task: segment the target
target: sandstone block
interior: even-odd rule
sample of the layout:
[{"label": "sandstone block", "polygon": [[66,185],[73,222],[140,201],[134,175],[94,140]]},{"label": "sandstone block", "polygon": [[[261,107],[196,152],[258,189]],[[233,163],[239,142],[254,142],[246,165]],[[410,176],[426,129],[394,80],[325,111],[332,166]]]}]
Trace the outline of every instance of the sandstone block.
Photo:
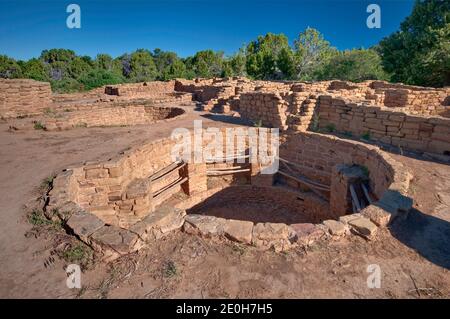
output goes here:
[{"label": "sandstone block", "polygon": [[350,221],[349,224],[356,232],[358,234],[368,239],[373,239],[373,238],[376,234],[377,230],[377,226],[373,223],[367,218],[362,217]]},{"label": "sandstone block", "polygon": [[396,216],[396,214],[390,213],[381,208],[374,205],[369,205],[361,211],[361,215],[369,219],[376,225],[380,227],[384,227],[388,225],[390,221],[394,219]]},{"label": "sandstone block", "polygon": [[231,220],[226,220],[223,226],[224,235],[230,239],[245,243],[250,244],[252,240],[253,223],[249,221]]},{"label": "sandstone block", "polygon": [[339,222],[335,220],[325,220],[323,223],[324,225],[328,227],[328,231],[329,231],[331,235],[338,236],[344,236],[348,229],[348,226],[343,223]]},{"label": "sandstone block", "polygon": [[287,249],[291,246],[292,242],[295,238],[294,231],[290,227],[285,224],[279,223],[258,223],[253,227],[252,242],[255,246],[265,249],[271,248],[273,247],[277,252],[282,251]]},{"label": "sandstone block", "polygon": [[192,214],[186,216],[184,225],[183,226],[183,230],[188,233],[194,234],[198,234],[203,235],[207,237],[218,236],[223,235],[223,231],[224,225],[226,220],[225,219],[212,216],[207,216]]},{"label": "sandstone block", "polygon": [[87,242],[88,237],[96,231],[105,225],[105,223],[93,214],[83,211],[79,211],[74,213],[73,213],[67,222],[67,226],[78,236],[84,241]]}]

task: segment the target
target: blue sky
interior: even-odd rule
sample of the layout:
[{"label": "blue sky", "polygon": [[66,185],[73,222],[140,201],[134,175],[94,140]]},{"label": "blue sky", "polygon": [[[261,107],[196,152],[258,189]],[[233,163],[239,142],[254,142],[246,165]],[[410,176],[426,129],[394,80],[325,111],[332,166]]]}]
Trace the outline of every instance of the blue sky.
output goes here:
[{"label": "blue sky", "polygon": [[[140,48],[169,50],[177,52],[180,56],[185,57],[203,49],[223,50],[227,55],[234,53],[244,44],[267,32],[286,34],[291,42],[308,26],[316,28],[323,33],[326,39],[339,49],[348,49],[358,47],[370,47],[384,37],[397,30],[404,18],[410,14],[414,3],[412,0],[278,0],[176,0],[46,0],[0,0],[0,53],[19,59],[26,59],[39,56],[42,49],[57,48],[66,48],[75,50],[78,54],[94,56],[99,53],[108,53],[115,57],[124,53]],[[66,25],[66,8],[71,2],[81,6],[81,29],[68,29]],[[366,9],[371,2],[381,6],[381,29],[368,29],[366,25],[367,14]]]}]

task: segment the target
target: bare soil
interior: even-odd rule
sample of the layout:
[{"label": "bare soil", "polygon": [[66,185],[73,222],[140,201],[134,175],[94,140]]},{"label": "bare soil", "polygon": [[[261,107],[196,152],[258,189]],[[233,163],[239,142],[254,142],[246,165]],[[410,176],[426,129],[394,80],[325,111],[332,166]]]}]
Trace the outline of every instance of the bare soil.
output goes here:
[{"label": "bare soil", "polygon": [[[415,176],[412,185],[412,194],[416,201],[415,208],[406,219],[396,221],[389,229],[383,230],[373,243],[354,236],[331,242],[317,244],[306,250],[297,249],[282,253],[269,252],[223,240],[201,238],[176,231],[155,245],[135,254],[131,254],[108,264],[96,262],[82,274],[82,289],[68,289],[66,285],[65,261],[54,254],[55,248],[62,242],[70,240],[63,232],[48,231],[29,233],[32,228],[26,217],[39,194],[39,187],[43,180],[55,172],[88,161],[107,159],[125,149],[157,138],[169,136],[174,127],[192,127],[193,119],[204,119],[204,124],[220,126],[234,120],[218,117],[200,117],[201,113],[190,110],[184,119],[145,126],[102,128],[81,128],[60,132],[48,132],[29,129],[9,130],[10,122],[0,123],[0,298],[175,298],[179,297],[196,298],[218,297],[239,298],[449,298],[450,291],[450,166],[394,154],[394,157],[409,167]],[[366,286],[368,264],[379,264],[382,274],[381,289],[371,289]],[[14,121],[28,123],[33,119],[22,119]]]}]

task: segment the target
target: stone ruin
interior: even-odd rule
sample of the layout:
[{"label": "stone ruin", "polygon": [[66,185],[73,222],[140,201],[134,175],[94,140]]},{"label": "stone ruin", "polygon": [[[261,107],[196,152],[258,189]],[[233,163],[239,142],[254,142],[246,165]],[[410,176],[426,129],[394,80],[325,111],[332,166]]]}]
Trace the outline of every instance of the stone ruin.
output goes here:
[{"label": "stone ruin", "polygon": [[358,137],[365,136],[375,141],[416,151],[450,155],[449,125],[450,121],[450,88],[437,89],[389,83],[381,81],[368,81],[360,83],[354,83],[342,81],[306,82],[271,82],[251,81],[240,78],[234,78],[230,80],[219,79],[190,81],[184,80],[177,81],[175,88],[180,91],[192,93],[195,99],[203,102],[203,109],[218,113],[224,113],[242,117],[263,126],[276,127],[289,132],[296,131],[335,132]]},{"label": "stone ruin", "polygon": [[221,158],[213,158],[200,164],[181,161],[172,162],[171,151],[175,142],[168,138],[152,142],[129,151],[106,162],[92,163],[69,169],[57,176],[53,183],[46,211],[49,218],[61,218],[67,221],[67,227],[82,240],[103,253],[108,260],[139,249],[145,245],[156,241],[173,230],[181,228],[186,232],[209,237],[222,237],[265,249],[285,250],[297,245],[308,245],[323,237],[335,238],[355,233],[372,240],[377,232],[377,227],[384,227],[393,218],[408,211],[413,203],[407,196],[411,176],[405,168],[376,147],[331,137],[319,133],[297,132],[282,135],[279,157],[283,163],[276,174],[261,174],[261,166],[245,161],[240,163],[238,154],[232,161],[223,162]]},{"label": "stone ruin", "polygon": [[[243,118],[258,127],[242,127],[240,133],[246,141],[245,153],[236,152],[232,158],[212,157],[198,164],[180,159],[174,161],[171,154],[175,141],[169,138],[160,139],[128,150],[111,159],[68,168],[55,178],[44,209],[48,218],[64,220],[68,230],[110,260],[156,243],[162,237],[177,229],[211,238],[225,238],[260,248],[281,251],[297,246],[309,245],[318,240],[334,240],[344,236],[358,235],[370,240],[376,237],[378,228],[387,226],[395,217],[408,213],[414,201],[409,195],[409,183],[413,176],[409,170],[377,146],[364,142],[368,140],[415,151],[443,156],[450,155],[450,140],[449,89],[432,89],[375,81],[357,83],[330,81],[310,83],[253,81],[243,78],[182,80],[107,86],[84,94],[51,96],[44,99],[47,106],[57,110],[71,109],[73,114],[46,118],[49,129],[64,129],[75,127],[77,122],[88,121],[85,126],[133,125],[182,116],[179,105],[195,101],[203,111]],[[247,133],[251,130],[257,134],[272,128],[281,128],[279,152],[276,157],[280,167],[274,174],[263,174],[263,167],[249,160],[252,153]],[[46,111],[37,101],[35,106],[17,108],[15,115],[40,116]],[[192,136],[207,144],[203,131],[192,131]],[[14,108],[1,107],[1,113],[5,118],[14,114]]]}]

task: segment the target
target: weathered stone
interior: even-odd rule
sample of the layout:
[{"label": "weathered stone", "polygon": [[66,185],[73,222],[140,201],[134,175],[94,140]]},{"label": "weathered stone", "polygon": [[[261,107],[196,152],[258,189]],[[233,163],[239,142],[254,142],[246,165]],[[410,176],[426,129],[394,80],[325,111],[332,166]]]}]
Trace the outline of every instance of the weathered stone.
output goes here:
[{"label": "weathered stone", "polygon": [[226,220],[223,226],[224,235],[230,239],[245,243],[250,244],[252,240],[253,223],[249,221],[231,220]]},{"label": "weathered stone", "polygon": [[108,171],[107,169],[99,168],[92,168],[94,169],[90,169],[86,170],[86,177],[87,179],[96,178],[104,178],[108,177]]},{"label": "weathered stone", "polygon": [[104,222],[94,215],[90,213],[83,211],[77,211],[71,215],[67,222],[67,226],[73,231],[73,233],[80,237],[81,240],[87,242],[89,236],[99,229],[104,226]]},{"label": "weathered stone", "polygon": [[389,212],[388,212],[381,208],[375,205],[369,205],[361,211],[361,215],[369,219],[375,224],[380,227],[384,227],[388,225],[390,221],[394,219],[397,215]]},{"label": "weathered stone", "polygon": [[301,223],[297,224],[291,224],[290,227],[295,231],[297,238],[297,242],[302,245],[306,245],[306,246],[310,245],[317,240],[321,238],[325,234],[324,231],[315,225],[310,223]]},{"label": "weathered stone", "polygon": [[341,223],[348,224],[348,222],[357,218],[359,218],[363,216],[359,213],[355,213],[355,214],[346,215],[342,216],[339,217],[339,220]]},{"label": "weathered stone", "polygon": [[344,223],[339,222],[335,220],[326,220],[322,223],[326,226],[327,226],[329,231],[331,235],[338,236],[343,236],[347,232],[348,228]]},{"label": "weathered stone", "polygon": [[257,247],[267,249],[272,247],[277,251],[282,251],[288,249],[291,245],[295,238],[293,231],[290,227],[285,224],[279,223],[257,223],[253,228],[252,239],[252,243]]},{"label": "weathered stone", "polygon": [[141,244],[139,237],[134,233],[128,230],[124,229],[114,226],[109,226],[105,225],[91,235],[90,238],[92,245],[98,250],[104,253],[108,256],[115,256],[114,251],[120,255],[128,254],[140,248]]},{"label": "weathered stone", "polygon": [[181,228],[184,222],[184,218],[186,214],[185,211],[174,207],[162,206],[157,209],[152,213],[139,222],[133,225],[129,229],[136,234],[143,240],[158,239],[167,233],[174,230]]},{"label": "weathered stone", "polygon": [[356,231],[356,233],[368,239],[372,239],[376,234],[377,230],[377,226],[368,219],[363,217],[349,221],[349,225]]},{"label": "weathered stone", "polygon": [[225,219],[212,216],[208,216],[192,214],[186,216],[184,225],[183,230],[188,233],[194,234],[198,234],[203,235],[208,237],[217,236],[223,235],[223,228],[226,220]]}]

